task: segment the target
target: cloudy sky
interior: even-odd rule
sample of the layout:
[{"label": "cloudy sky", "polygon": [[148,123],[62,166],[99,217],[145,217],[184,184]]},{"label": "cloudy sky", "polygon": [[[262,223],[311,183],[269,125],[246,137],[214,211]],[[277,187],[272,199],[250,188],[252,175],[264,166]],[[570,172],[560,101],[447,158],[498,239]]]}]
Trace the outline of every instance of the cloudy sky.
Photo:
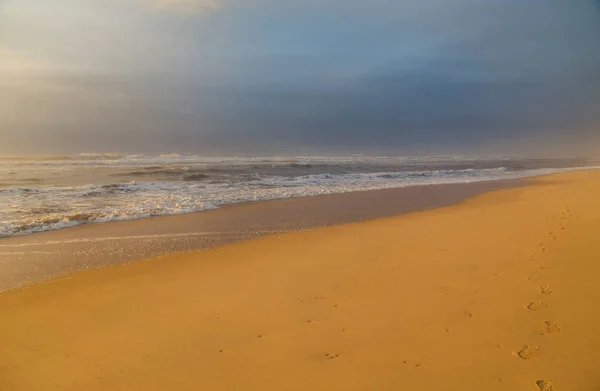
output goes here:
[{"label": "cloudy sky", "polygon": [[0,0],[0,154],[95,152],[191,152],[217,154],[380,153],[489,151],[503,153],[524,151],[600,153],[600,1],[594,0],[83,0]]}]

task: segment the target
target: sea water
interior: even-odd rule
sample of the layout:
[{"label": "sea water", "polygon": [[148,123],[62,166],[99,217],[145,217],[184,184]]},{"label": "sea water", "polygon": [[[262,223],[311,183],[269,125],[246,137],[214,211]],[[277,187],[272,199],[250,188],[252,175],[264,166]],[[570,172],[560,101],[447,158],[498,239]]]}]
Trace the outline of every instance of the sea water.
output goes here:
[{"label": "sea water", "polygon": [[600,165],[600,161],[580,159],[525,159],[469,157],[460,156],[446,157],[324,157],[210,158],[198,156],[164,155],[81,154],[77,155],[40,158],[0,158],[0,237],[16,236],[88,223],[135,219],[152,216],[187,213],[217,208],[221,205],[251,201],[414,186],[522,178],[584,168],[595,168]]}]

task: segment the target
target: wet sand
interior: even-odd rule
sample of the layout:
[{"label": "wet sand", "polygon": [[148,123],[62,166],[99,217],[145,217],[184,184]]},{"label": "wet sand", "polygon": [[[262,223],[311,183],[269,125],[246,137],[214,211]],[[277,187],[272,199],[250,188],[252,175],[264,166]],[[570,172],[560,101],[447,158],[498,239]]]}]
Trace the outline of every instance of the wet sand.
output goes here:
[{"label": "wet sand", "polygon": [[511,180],[432,186],[426,186],[255,202],[224,206],[219,209],[184,215],[154,217],[140,220],[87,225],[19,237],[0,239],[0,291],[7,290],[47,280],[59,276],[82,270],[120,264],[176,252],[199,250],[278,233],[362,221],[455,204],[482,192],[526,184],[525,180]]},{"label": "wet sand", "polygon": [[587,171],[536,178],[533,185],[484,193],[457,205],[390,218],[276,235],[193,253],[182,253],[120,266],[88,271],[26,289],[0,294],[0,389],[13,390],[360,390],[552,390],[587,391],[599,388],[600,339],[598,314],[600,269],[600,171]]}]

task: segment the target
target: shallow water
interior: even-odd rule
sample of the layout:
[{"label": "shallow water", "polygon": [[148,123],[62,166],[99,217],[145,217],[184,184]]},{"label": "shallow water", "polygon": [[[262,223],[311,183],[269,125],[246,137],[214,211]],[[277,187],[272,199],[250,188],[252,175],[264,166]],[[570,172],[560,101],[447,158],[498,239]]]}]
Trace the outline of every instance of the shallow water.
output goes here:
[{"label": "shallow water", "polygon": [[84,155],[38,158],[0,159],[0,237],[16,236],[88,223],[127,220],[160,215],[178,214],[216,208],[221,205],[241,202],[436,184],[462,183],[527,177],[599,165],[598,161],[578,159],[529,159],[446,157],[285,157],[263,158],[208,158],[197,156],[163,155]]}]

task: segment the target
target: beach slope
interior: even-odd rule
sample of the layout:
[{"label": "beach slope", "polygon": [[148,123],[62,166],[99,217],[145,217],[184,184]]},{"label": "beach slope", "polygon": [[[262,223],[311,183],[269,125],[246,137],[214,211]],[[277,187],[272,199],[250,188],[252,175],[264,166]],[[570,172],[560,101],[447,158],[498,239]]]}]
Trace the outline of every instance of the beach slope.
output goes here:
[{"label": "beach slope", "polygon": [[0,294],[0,390],[402,390],[555,390],[586,391],[599,389],[600,338],[598,305],[600,298],[600,171],[583,171],[536,178],[530,186],[500,190],[476,196],[458,205],[390,218],[268,237],[198,252],[177,254],[126,265],[84,272],[27,289]]}]

